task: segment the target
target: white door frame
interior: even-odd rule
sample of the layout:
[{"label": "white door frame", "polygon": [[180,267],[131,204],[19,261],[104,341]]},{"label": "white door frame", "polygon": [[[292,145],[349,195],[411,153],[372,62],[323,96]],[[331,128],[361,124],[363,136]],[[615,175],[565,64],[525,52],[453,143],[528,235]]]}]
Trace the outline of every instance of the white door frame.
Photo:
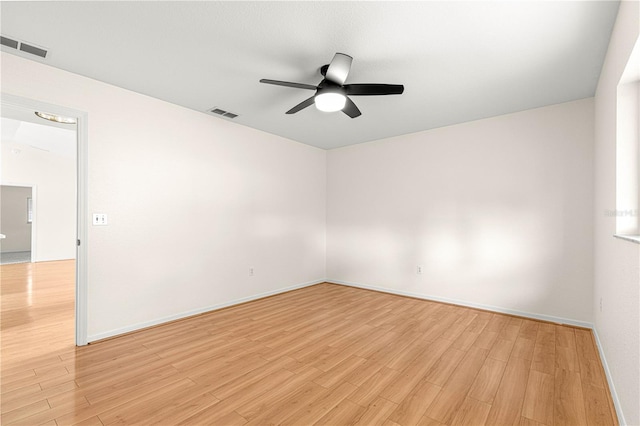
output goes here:
[{"label": "white door frame", "polygon": [[76,186],[77,212],[76,216],[77,226],[76,266],[75,317],[75,340],[77,346],[87,345],[87,290],[88,286],[87,277],[88,250],[87,229],[88,210],[87,206],[88,196],[88,113],[83,111],[4,93],[0,93],[1,105],[6,106],[30,109],[36,111],[43,111],[69,117],[75,117],[77,121],[77,171]]}]

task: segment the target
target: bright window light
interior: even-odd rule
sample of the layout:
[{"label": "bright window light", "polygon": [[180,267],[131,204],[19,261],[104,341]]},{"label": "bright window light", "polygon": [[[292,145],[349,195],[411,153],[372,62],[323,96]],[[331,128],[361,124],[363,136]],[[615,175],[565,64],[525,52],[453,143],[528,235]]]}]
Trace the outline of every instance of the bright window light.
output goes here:
[{"label": "bright window light", "polygon": [[616,236],[640,243],[640,119],[640,37],[634,48],[617,87],[616,158],[616,209],[604,212],[609,216],[615,216],[616,228]]}]

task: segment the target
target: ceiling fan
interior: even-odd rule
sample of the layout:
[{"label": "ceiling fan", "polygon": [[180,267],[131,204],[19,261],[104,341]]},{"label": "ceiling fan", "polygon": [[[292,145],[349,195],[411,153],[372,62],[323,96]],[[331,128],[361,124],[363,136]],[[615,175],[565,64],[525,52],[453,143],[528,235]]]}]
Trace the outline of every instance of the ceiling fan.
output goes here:
[{"label": "ceiling fan", "polygon": [[315,103],[319,110],[327,112],[342,111],[350,117],[355,118],[361,115],[360,110],[348,96],[365,96],[402,94],[404,90],[404,85],[386,84],[344,84],[348,76],[353,58],[343,53],[336,53],[330,64],[325,65],[320,68],[320,72],[324,78],[317,86],[306,84],[266,79],[261,79],[260,83],[317,91],[314,95],[290,109],[286,114],[293,114]]}]

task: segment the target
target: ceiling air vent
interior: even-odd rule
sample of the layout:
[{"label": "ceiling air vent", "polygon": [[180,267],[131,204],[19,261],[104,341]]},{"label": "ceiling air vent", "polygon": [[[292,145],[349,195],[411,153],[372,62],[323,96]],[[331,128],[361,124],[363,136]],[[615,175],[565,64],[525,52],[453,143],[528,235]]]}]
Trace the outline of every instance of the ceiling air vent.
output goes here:
[{"label": "ceiling air vent", "polygon": [[24,52],[28,53],[44,58],[46,58],[47,52],[47,50],[42,49],[25,43],[21,43],[20,46],[20,50]]},{"label": "ceiling air vent", "polygon": [[0,36],[0,44],[14,49],[18,49],[19,42],[15,40],[8,38],[9,37]]},{"label": "ceiling air vent", "polygon": [[42,58],[46,58],[48,51],[40,47],[35,46],[31,44],[23,42],[4,36],[0,36],[0,45],[4,46],[37,56]]},{"label": "ceiling air vent", "polygon": [[239,115],[216,107],[213,108],[208,110],[207,112],[224,117],[231,119],[235,119]]}]

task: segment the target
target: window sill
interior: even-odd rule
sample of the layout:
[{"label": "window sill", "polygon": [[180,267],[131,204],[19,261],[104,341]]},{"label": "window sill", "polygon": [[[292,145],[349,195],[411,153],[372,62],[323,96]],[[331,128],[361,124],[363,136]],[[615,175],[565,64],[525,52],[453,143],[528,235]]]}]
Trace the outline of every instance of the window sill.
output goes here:
[{"label": "window sill", "polygon": [[636,235],[624,235],[614,234],[614,237],[617,238],[628,241],[638,244],[640,244],[640,236]]}]

